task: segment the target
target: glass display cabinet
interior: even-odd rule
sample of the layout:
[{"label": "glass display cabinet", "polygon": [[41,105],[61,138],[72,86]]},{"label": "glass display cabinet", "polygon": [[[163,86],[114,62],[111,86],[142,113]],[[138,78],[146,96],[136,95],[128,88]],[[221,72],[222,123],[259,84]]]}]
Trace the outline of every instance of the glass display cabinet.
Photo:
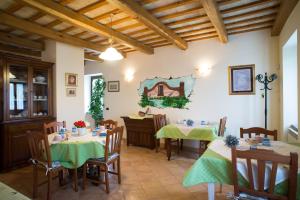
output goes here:
[{"label": "glass display cabinet", "polygon": [[53,107],[52,94],[53,90],[52,83],[52,63],[44,62],[40,60],[6,53],[0,53],[0,128],[0,171],[4,171],[28,164],[28,160],[30,156],[27,139],[27,131],[34,131],[43,132],[43,124],[56,120],[53,116]]}]

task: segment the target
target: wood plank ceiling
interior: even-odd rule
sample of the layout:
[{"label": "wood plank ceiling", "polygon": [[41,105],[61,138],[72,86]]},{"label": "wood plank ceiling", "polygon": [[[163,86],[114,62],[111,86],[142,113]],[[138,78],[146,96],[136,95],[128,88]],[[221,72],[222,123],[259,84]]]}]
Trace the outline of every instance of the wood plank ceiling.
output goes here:
[{"label": "wood plank ceiling", "polygon": [[[98,60],[98,54],[109,45],[108,40],[109,36],[113,34],[114,42],[113,46],[125,55],[133,51],[140,51],[151,55],[155,48],[168,45],[173,45],[183,50],[188,48],[188,42],[213,38],[218,38],[224,43],[228,42],[228,35],[237,34],[265,29],[272,29],[272,35],[279,35],[282,27],[298,0],[287,1],[283,0],[83,0],[0,0],[0,50],[5,51],[26,52],[34,56],[39,56],[44,47],[44,39],[51,39],[79,46],[84,47],[86,59],[93,60]],[[109,23],[111,15],[113,15],[113,22]]]}]

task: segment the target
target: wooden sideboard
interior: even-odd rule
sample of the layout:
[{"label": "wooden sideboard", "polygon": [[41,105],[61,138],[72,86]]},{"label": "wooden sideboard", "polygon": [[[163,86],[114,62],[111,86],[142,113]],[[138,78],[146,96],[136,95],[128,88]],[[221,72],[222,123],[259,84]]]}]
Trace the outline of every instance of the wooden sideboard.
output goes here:
[{"label": "wooden sideboard", "polygon": [[0,136],[0,171],[5,171],[29,164],[30,155],[26,132],[29,130],[36,130],[43,131],[43,124],[46,122],[55,121],[53,114],[53,89],[52,85],[53,81],[52,74],[52,63],[44,62],[37,59],[21,56],[5,53],[0,53]]},{"label": "wooden sideboard", "polygon": [[150,149],[154,149],[155,147],[155,134],[154,123],[153,118],[136,119],[132,119],[126,116],[122,117],[120,117],[124,120],[127,132],[127,145],[132,145],[150,148]]}]

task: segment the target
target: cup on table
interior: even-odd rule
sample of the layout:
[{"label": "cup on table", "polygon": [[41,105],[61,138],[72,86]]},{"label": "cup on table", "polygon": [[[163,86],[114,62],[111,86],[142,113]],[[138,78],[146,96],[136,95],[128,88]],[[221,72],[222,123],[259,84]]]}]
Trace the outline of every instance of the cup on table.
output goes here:
[{"label": "cup on table", "polygon": [[96,129],[92,131],[92,136],[97,136],[97,130]]},{"label": "cup on table", "polygon": [[63,139],[61,135],[55,135],[54,140],[55,141],[61,141]]}]

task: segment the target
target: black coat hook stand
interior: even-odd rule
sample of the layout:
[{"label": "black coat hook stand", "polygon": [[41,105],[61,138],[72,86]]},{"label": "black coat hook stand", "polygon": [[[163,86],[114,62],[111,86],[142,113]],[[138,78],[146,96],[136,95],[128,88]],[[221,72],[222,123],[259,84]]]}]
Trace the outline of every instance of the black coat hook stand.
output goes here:
[{"label": "black coat hook stand", "polygon": [[264,90],[265,106],[265,113],[264,111],[265,117],[265,129],[267,129],[267,121],[268,107],[267,94],[268,90],[272,90],[272,89],[268,87],[269,83],[270,83],[277,79],[277,75],[275,74],[273,74],[268,77],[267,73],[264,74],[266,75],[259,74],[256,76],[256,80],[261,83],[264,84],[264,88],[260,89],[263,90]]}]

